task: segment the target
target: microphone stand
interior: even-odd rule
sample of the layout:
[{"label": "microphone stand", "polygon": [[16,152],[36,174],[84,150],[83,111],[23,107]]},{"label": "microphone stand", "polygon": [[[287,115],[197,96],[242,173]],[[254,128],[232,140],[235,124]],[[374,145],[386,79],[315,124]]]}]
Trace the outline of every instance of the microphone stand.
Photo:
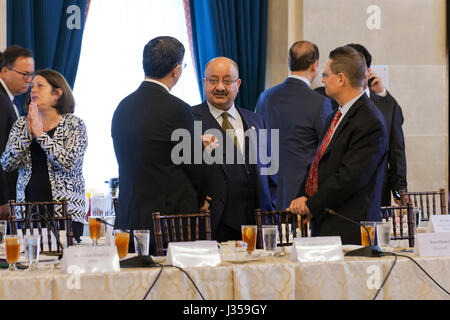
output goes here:
[{"label": "microphone stand", "polygon": [[[138,256],[127,259],[120,261],[120,267],[123,268],[131,268],[152,267],[157,267],[160,265],[156,263],[155,262],[150,255],[142,255],[141,247],[140,245],[140,241],[133,233],[133,236],[136,241],[138,245]],[[96,218],[96,221],[112,227],[114,227],[115,226],[107,222],[100,218]],[[126,232],[129,233],[130,235],[130,232]]]},{"label": "microphone stand", "polygon": [[363,227],[367,234],[369,242],[369,246],[367,246],[354,250],[345,253],[345,256],[352,256],[373,257],[380,257],[386,255],[381,249],[379,246],[374,246],[371,239],[370,234],[368,230],[364,225],[359,222],[355,221],[337,213],[334,211],[330,209],[326,208],[325,210],[328,214],[336,216],[341,218],[347,221],[357,225]]}]

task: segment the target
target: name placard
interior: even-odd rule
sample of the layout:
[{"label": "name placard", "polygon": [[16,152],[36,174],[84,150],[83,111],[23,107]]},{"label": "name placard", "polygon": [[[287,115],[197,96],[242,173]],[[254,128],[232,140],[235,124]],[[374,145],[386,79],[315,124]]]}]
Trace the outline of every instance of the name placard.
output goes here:
[{"label": "name placard", "polygon": [[78,246],[76,247],[71,247],[64,249],[64,255],[63,255],[61,272],[69,274],[76,273],[92,273],[115,272],[120,272],[119,258],[115,246],[106,246],[92,247]]},{"label": "name placard", "polygon": [[333,261],[337,261],[344,260],[342,244],[340,237],[312,237],[310,238],[295,238],[294,240],[293,247],[291,253],[291,260],[297,262],[310,262]]},{"label": "name placard", "polygon": [[169,243],[167,253],[167,263],[181,267],[192,267],[215,266],[219,265],[221,262],[217,241],[194,241],[192,242],[175,242]]},{"label": "name placard", "polygon": [[450,215],[430,215],[430,220],[428,224],[428,229],[427,231],[431,233],[434,232],[450,232]]},{"label": "name placard", "polygon": [[417,233],[414,251],[414,254],[423,257],[448,256],[450,256],[450,232],[441,232],[437,233]]}]

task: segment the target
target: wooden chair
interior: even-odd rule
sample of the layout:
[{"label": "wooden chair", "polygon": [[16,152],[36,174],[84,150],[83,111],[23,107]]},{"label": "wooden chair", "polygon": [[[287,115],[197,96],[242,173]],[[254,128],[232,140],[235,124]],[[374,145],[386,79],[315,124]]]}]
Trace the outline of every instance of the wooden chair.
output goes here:
[{"label": "wooden chair", "polygon": [[[30,234],[34,234],[35,230],[33,229],[38,229],[38,231],[41,236],[41,252],[44,253],[42,230],[44,227],[48,230],[47,234],[49,250],[47,253],[60,255],[62,253],[60,246],[56,245],[56,249],[52,247],[51,238],[51,227],[47,225],[49,223],[53,226],[56,232],[64,230],[66,231],[66,246],[73,246],[72,217],[67,208],[67,200],[48,202],[24,202],[16,203],[14,200],[9,201],[10,214],[9,221],[11,234],[16,235],[18,229],[22,229],[22,234],[25,235],[27,229],[30,229]],[[56,206],[61,206],[61,210],[62,214],[58,214],[55,209]]]},{"label": "wooden chair", "polygon": [[[293,234],[294,239],[297,235],[297,228],[299,224],[300,228],[302,237],[307,237],[307,225],[303,223],[303,217],[292,213],[288,211],[261,211],[260,209],[256,209],[256,216],[258,235],[258,247],[259,249],[263,248],[262,226],[270,224],[273,225],[278,225],[278,231],[279,241],[278,246],[286,246],[293,245],[289,238],[290,233],[289,226],[291,226],[291,230]],[[284,224],[284,230],[282,229]],[[300,222],[299,219],[300,216]]]},{"label": "wooden chair", "polygon": [[118,199],[117,197],[113,197],[113,203],[114,215],[117,216],[118,208]]},{"label": "wooden chair", "polygon": [[211,240],[211,222],[210,211],[208,210],[203,212],[190,214],[162,215],[158,212],[154,212],[153,215],[154,234],[157,252],[158,256],[163,256],[167,250],[168,244],[169,242],[192,241],[204,239],[202,240]]},{"label": "wooden chair", "polygon": [[[405,206],[395,206],[381,207],[381,214],[383,219],[386,219],[386,221],[392,221],[393,231],[393,237],[389,238],[392,240],[408,240],[409,244],[409,247],[414,247],[415,241],[415,221],[413,208],[410,202]],[[404,223],[403,218],[406,214],[407,231],[405,234],[404,230]],[[398,217],[398,222],[396,221]]]},{"label": "wooden chair", "polygon": [[[402,206],[406,206],[409,201],[412,204],[413,208],[421,208],[422,214],[421,221],[429,221],[431,215],[442,214],[448,214],[446,204],[446,200],[445,189],[439,189],[439,191],[423,192],[409,192],[402,190],[400,191],[401,197],[401,202]],[[437,197],[439,197],[439,202],[437,202]]]}]

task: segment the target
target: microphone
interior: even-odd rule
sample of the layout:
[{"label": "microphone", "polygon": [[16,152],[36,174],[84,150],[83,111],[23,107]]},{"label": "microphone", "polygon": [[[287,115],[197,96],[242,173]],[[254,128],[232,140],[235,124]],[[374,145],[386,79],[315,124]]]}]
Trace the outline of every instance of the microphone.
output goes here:
[{"label": "microphone", "polygon": [[367,234],[369,241],[369,246],[347,252],[344,256],[353,256],[374,257],[380,257],[386,255],[381,249],[379,246],[374,246],[371,239],[370,234],[368,230],[364,225],[357,221],[348,218],[330,209],[326,208],[325,211],[327,213],[338,217],[364,228],[364,229],[367,233]]},{"label": "microphone", "polygon": [[[123,268],[129,268],[150,267],[157,267],[160,265],[156,263],[155,262],[150,255],[144,256],[142,253],[140,244],[140,240],[133,234],[133,237],[136,241],[138,245],[138,256],[127,259],[120,261],[120,267]],[[107,222],[100,218],[96,218],[95,220],[103,224],[114,227],[115,226]],[[127,234],[132,234],[129,232],[125,231],[123,231],[129,233]]]}]

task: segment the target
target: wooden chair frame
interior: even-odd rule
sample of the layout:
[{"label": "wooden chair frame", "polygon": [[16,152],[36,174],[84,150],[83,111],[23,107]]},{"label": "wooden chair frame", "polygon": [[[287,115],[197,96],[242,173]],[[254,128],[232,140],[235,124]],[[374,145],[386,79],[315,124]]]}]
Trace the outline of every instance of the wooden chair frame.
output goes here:
[{"label": "wooden chair frame", "polygon": [[[401,205],[404,206],[409,202],[412,204],[413,208],[421,208],[422,212],[422,221],[429,221],[431,215],[439,214],[438,209],[437,211],[436,197],[439,196],[439,200],[440,214],[448,214],[446,203],[446,194],[445,189],[439,189],[439,191],[419,192],[408,192],[404,190],[400,190],[401,200]],[[431,198],[431,205],[430,202],[430,196]]]},{"label": "wooden chair frame", "polygon": [[[51,243],[51,230],[45,221],[40,217],[34,214],[37,213],[47,218],[49,223],[54,227],[56,231],[62,230],[66,230],[67,247],[73,246],[72,216],[67,209],[67,200],[48,202],[16,202],[12,199],[9,203],[10,213],[9,221],[11,234],[17,235],[17,230],[21,229],[24,236],[26,233],[26,229],[30,229],[30,233],[33,234],[36,227],[41,237],[41,252],[44,252],[43,248],[42,229],[46,227],[48,231],[47,235],[49,248],[49,253],[61,253],[59,245],[55,251]],[[57,217],[55,210],[55,205],[60,205],[62,209],[62,215]],[[20,211],[22,217],[17,219],[16,210]],[[52,207],[49,211],[48,207]]]},{"label": "wooden chair frame", "polygon": [[[394,237],[389,238],[392,240],[408,240],[410,247],[414,247],[415,243],[415,221],[413,208],[410,202],[405,206],[393,206],[381,207],[381,212],[382,218],[386,219],[386,221],[392,221]],[[407,221],[407,235],[403,234],[403,225],[404,227],[403,218],[403,212],[406,211]],[[398,226],[396,220],[397,214],[399,217],[399,224]]]},{"label": "wooden chair frame", "polygon": [[[153,218],[154,232],[157,253],[159,256],[163,256],[167,250],[168,244],[170,242],[189,241],[200,240],[201,235],[199,226],[201,221],[204,221],[205,228],[204,233],[206,240],[211,240],[211,218],[209,210],[203,212],[190,214],[161,215],[160,212],[156,212],[152,213]],[[188,222],[183,229],[183,220]],[[191,231],[193,226],[195,227],[194,236]],[[192,225],[191,222],[195,223]]]}]

